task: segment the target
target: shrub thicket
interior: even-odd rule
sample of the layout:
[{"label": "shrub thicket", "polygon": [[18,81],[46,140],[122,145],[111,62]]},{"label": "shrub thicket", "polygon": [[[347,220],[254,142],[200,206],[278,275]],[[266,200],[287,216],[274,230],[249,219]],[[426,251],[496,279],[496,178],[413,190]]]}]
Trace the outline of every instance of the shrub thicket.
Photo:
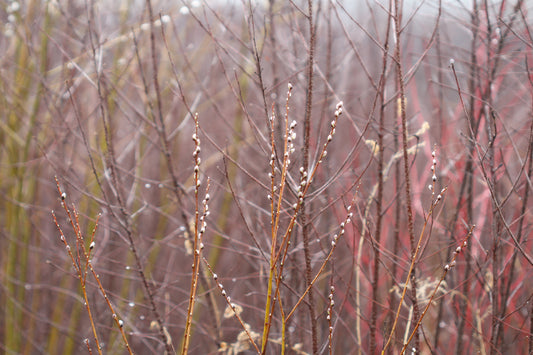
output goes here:
[{"label": "shrub thicket", "polygon": [[183,1],[25,1],[5,0],[1,5],[0,84],[0,234],[0,351],[5,354],[154,353],[372,354],[377,353],[524,354],[533,352],[533,275],[531,182],[533,141],[532,4],[524,1],[423,2],[410,5],[401,1]]}]

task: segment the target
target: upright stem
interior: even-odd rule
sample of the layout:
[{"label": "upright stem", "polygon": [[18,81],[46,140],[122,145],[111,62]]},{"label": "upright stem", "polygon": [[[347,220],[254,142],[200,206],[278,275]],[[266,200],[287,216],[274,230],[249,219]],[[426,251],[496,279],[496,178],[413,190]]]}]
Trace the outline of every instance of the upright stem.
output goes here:
[{"label": "upright stem", "polygon": [[[378,87],[378,91],[376,94],[379,99],[374,101],[374,107],[377,102],[379,105],[379,125],[377,146],[379,147],[378,154],[378,164],[377,168],[378,176],[376,206],[376,216],[377,216],[375,233],[374,252],[375,257],[372,281],[372,304],[370,330],[370,351],[373,352],[376,348],[376,334],[377,324],[378,302],[378,286],[381,250],[380,243],[381,239],[382,219],[383,188],[384,180],[383,171],[384,149],[383,139],[384,135],[385,83],[388,59],[389,35],[390,30],[391,16],[389,16],[387,22],[382,65],[382,70]],[[392,1],[389,1],[389,13],[391,13]]]},{"label": "upright stem", "polygon": [[[403,70],[401,60],[401,23],[400,0],[395,0],[395,14],[394,18],[396,41],[395,55],[394,57],[396,62],[399,92],[400,95],[399,100],[400,105],[401,127],[404,170],[405,188],[406,202],[408,222],[408,229],[411,251],[411,256],[414,267],[410,275],[411,289],[411,300],[413,305],[414,317],[416,322],[419,318],[420,313],[417,298],[416,263],[414,259],[416,256],[416,244],[414,234],[414,227],[411,196],[411,189],[408,154],[407,141],[406,106],[405,89],[405,85],[403,77]],[[414,338],[414,346],[417,350],[420,348],[418,331]]]},{"label": "upright stem", "polygon": [[[308,17],[310,41],[309,48],[307,68],[307,87],[304,126],[303,164],[304,171],[307,172],[309,168],[309,151],[310,129],[311,114],[313,87],[313,66],[315,46],[315,33],[313,19],[313,4],[312,0],[308,0]],[[305,275],[307,288],[311,283],[312,278],[311,257],[309,247],[309,242],[310,226],[308,219],[305,198],[301,206],[301,217],[303,233],[303,240],[306,272]],[[311,320],[312,348],[314,354],[318,353],[317,323],[315,311],[315,307],[313,289],[311,288],[308,293],[308,301],[309,313]]]},{"label": "upright stem", "polygon": [[[462,196],[463,185],[467,190],[466,201],[467,223],[472,223],[473,213],[473,185],[475,169],[474,168],[474,145],[477,139],[477,133],[480,120],[478,118],[475,126],[473,121],[477,115],[474,111],[476,98],[472,96],[469,103],[471,116],[465,118],[471,122],[467,123],[473,128],[470,131],[469,152],[465,166],[464,183],[461,187],[461,192],[458,196]],[[473,8],[471,15],[472,29],[471,58],[471,77],[469,83],[469,91],[475,93],[478,69],[476,63],[479,34],[479,16],[476,1],[474,1]],[[462,292],[466,297],[458,299],[460,316],[458,322],[458,335],[455,348],[455,354],[460,354],[464,352],[463,337],[466,319],[466,313],[468,309],[468,303],[470,287],[469,283],[464,283]],[[471,270],[471,255],[467,252],[465,257],[466,265],[464,278],[468,280]],[[456,216],[459,210],[460,199],[458,201]],[[457,216],[454,220],[454,226],[457,220]]]},{"label": "upright stem", "polygon": [[195,208],[193,246],[193,258],[191,284],[185,330],[182,351],[182,355],[187,354],[191,335],[191,327],[197,288],[200,264],[200,254],[202,247],[199,238],[199,230],[201,229],[203,234],[204,227],[203,225],[199,227],[200,222],[199,207],[199,188],[200,184],[199,171],[200,159],[199,155],[200,149],[200,141],[198,137],[198,115],[195,115],[195,132],[193,135],[193,139],[196,147],[193,156],[195,161],[194,174],[194,182]]}]

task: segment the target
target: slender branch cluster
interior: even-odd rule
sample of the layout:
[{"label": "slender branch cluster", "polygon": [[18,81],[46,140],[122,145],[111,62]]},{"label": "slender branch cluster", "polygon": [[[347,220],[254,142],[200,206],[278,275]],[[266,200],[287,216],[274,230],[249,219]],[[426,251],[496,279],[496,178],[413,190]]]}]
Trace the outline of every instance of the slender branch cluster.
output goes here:
[{"label": "slender branch cluster", "polygon": [[278,185],[275,180],[277,171],[274,132],[274,108],[270,120],[271,155],[269,160],[270,170],[269,176],[271,183],[271,190],[268,196],[271,209],[271,245],[270,266],[262,343],[262,352],[265,352],[272,323],[273,309],[278,299],[282,320],[282,343],[284,344],[285,324],[302,300],[304,296],[308,294],[313,284],[322,272],[332,253],[337,239],[344,234],[344,224],[341,228],[341,232],[334,237],[335,242],[330,253],[316,276],[309,284],[306,290],[292,310],[286,317],[278,295],[283,276],[283,270],[291,241],[291,235],[297,218],[318,168],[327,154],[327,149],[335,134],[338,119],[344,109],[341,101],[337,104],[328,136],[319,153],[318,160],[309,172],[302,166],[299,170],[299,180],[296,190],[297,201],[292,205],[293,211],[285,231],[279,234],[282,205],[284,193],[287,183],[287,178],[291,155],[295,150],[293,142],[296,136],[295,130],[296,121],[289,122],[289,101],[292,94],[292,86],[289,82],[286,105],[283,159],[281,163],[281,170]]},{"label": "slender branch cluster", "polygon": [[[74,204],[72,206],[72,213],[67,206],[66,200],[67,196],[60,187],[59,180],[55,178],[58,192],[61,199],[61,205],[65,211],[69,222],[75,233],[76,238],[75,255],[57,219],[55,212],[51,211],[54,222],[60,233],[60,239],[63,244],[71,260],[81,287],[85,305],[91,326],[98,353],[102,355],[102,349],[100,340],[96,330],[96,325],[93,316],[86,287],[88,273],[89,269],[98,286],[99,291],[103,297],[111,313],[114,322],[118,328],[121,334],[123,342],[129,354],[133,354],[124,331],[124,321],[119,318],[101,282],[99,277],[94,268],[92,262],[91,255],[96,246],[94,239],[98,225],[100,214],[97,217],[91,236],[88,249],[85,241],[79,221],[79,215]],[[89,340],[85,339],[86,346],[90,350]]]},{"label": "slender branch cluster", "polygon": [[401,352],[401,354],[404,354],[409,344],[413,338],[416,332],[421,324],[424,317],[432,303],[437,293],[447,274],[456,264],[456,260],[458,256],[461,252],[467,246],[468,240],[471,236],[476,225],[472,225],[468,233],[461,243],[454,251],[450,262],[444,266],[443,271],[441,277],[439,281],[436,285],[422,313],[409,338],[405,343]]}]

